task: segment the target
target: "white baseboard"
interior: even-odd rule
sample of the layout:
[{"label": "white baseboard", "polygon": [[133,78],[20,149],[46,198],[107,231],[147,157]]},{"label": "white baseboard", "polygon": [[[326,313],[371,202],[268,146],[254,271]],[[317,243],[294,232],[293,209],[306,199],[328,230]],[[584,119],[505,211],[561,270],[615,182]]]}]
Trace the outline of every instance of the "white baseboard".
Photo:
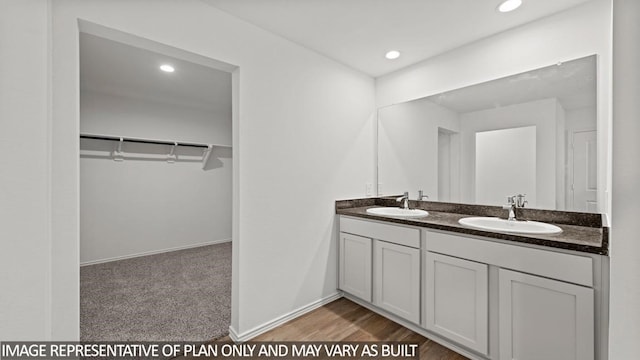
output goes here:
[{"label": "white baseboard", "polygon": [[181,250],[199,247],[229,242],[233,239],[221,239],[202,243],[193,244],[165,249],[155,250],[139,253],[131,254],[109,258],[94,260],[89,261],[80,263],[80,266],[94,265],[97,264],[115,261],[133,258],[163,253]]},{"label": "white baseboard", "polygon": [[235,343],[239,343],[240,342],[239,337],[236,330],[234,329],[232,325],[230,325],[229,328],[229,336],[231,340]]},{"label": "white baseboard", "polygon": [[301,307],[281,316],[256,327],[250,330],[240,334],[231,326],[229,328],[229,336],[231,340],[237,343],[248,341],[259,335],[287,322],[303,315],[324,305],[343,297],[341,291],[333,294]]}]

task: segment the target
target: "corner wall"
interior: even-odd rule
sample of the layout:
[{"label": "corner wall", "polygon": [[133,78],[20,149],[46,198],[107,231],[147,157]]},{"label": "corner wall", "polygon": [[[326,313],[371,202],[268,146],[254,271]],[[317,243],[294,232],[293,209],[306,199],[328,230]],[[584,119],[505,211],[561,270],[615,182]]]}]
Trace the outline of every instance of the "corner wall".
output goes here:
[{"label": "corner wall", "polygon": [[0,341],[21,340],[51,340],[51,297],[50,293],[51,247],[50,156],[50,110],[49,105],[50,41],[50,10],[48,1],[34,0],[2,0],[0,5],[0,149],[3,155],[0,159],[0,264]]},{"label": "corner wall", "polygon": [[611,225],[611,272],[610,333],[609,360],[636,359],[640,357],[640,298],[640,223],[637,218],[640,213],[640,167],[637,162],[640,157],[640,143],[638,139],[640,132],[640,73],[638,66],[640,62],[640,3],[636,0],[613,0],[613,7],[613,61],[613,145],[613,203]]}]

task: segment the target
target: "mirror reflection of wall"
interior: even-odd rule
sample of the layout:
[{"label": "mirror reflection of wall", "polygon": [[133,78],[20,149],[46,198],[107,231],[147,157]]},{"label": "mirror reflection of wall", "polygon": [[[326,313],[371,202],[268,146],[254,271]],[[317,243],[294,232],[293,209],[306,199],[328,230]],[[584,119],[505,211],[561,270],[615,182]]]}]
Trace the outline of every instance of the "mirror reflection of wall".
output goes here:
[{"label": "mirror reflection of wall", "polygon": [[[409,189],[412,194],[420,189],[433,200],[438,200],[438,175],[439,157],[438,144],[439,132],[459,133],[460,121],[457,113],[426,99],[422,99],[397,106],[386,107],[379,110],[378,135],[378,172],[379,194],[400,194]],[[457,186],[451,183],[451,193],[457,193]],[[457,165],[451,164],[457,169]]]},{"label": "mirror reflection of wall", "polygon": [[536,144],[536,126],[528,126],[528,127],[512,128],[497,130],[477,132],[475,140],[475,198],[477,203],[492,205],[501,205],[506,203],[504,194],[526,194],[529,206],[535,207],[537,203],[536,188],[536,154],[538,148]]},{"label": "mirror reflection of wall", "polygon": [[[399,194],[408,191],[414,199],[418,190],[423,190],[430,200],[491,205],[502,205],[508,195],[527,194],[528,207],[594,212],[598,211],[597,157],[596,60],[595,55],[403,103],[378,109],[378,171],[379,195]],[[497,135],[491,143],[492,155],[486,156],[477,149],[489,150],[478,142],[491,134]],[[514,135],[529,128],[529,138],[516,141],[505,134]],[[505,174],[509,170],[520,175],[519,180]]]},{"label": "mirror reflection of wall", "polygon": [[[462,187],[464,202],[468,202],[492,205],[500,205],[505,203],[505,197],[520,194],[527,194],[527,198],[531,207],[535,206],[550,209],[556,209],[556,175],[562,178],[563,174],[556,174],[556,161],[563,163],[556,150],[558,147],[557,130],[564,122],[561,107],[556,99],[543,99],[496,108],[480,110],[461,114],[462,121],[463,147],[462,179],[465,186]],[[527,126],[536,129],[538,137],[534,132],[534,153],[535,165],[532,173],[534,188],[530,188],[530,180],[521,177],[519,182],[512,182],[496,200],[500,198],[500,202],[492,201],[488,203],[481,201],[488,199],[475,191],[474,180],[480,166],[488,166],[488,163],[480,163],[476,162],[474,138],[479,133],[492,130],[521,128]],[[503,162],[510,152],[512,156],[522,155],[524,159],[529,148],[514,142],[513,146],[504,146],[501,150],[501,156],[497,153],[492,162]],[[500,182],[504,173],[492,173],[490,180]],[[513,164],[512,172],[518,171],[518,164]]]}]

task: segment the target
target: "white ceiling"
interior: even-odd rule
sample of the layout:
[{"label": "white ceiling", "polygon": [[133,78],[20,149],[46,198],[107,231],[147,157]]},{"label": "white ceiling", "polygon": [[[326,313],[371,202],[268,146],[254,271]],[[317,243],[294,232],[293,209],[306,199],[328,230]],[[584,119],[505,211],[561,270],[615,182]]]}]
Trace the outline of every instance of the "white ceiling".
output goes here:
[{"label": "white ceiling", "polygon": [[[497,12],[496,8],[502,0],[202,0],[207,3],[228,13],[375,77],[391,72],[463,45],[546,16],[559,12],[591,0],[523,0],[523,5],[513,12],[504,14]],[[386,60],[383,55],[390,50],[399,50],[403,55],[397,60]]]},{"label": "white ceiling", "polygon": [[[513,13],[501,14],[495,11],[498,0],[202,0],[207,3],[373,76],[385,74],[478,39],[591,0],[524,0],[524,5]],[[157,51],[136,47],[83,32],[80,36],[80,57],[81,89],[206,109],[214,109],[231,105],[231,74],[183,58],[169,56]],[[402,53],[401,58],[393,61],[383,58],[388,49],[399,49]],[[170,63],[177,69],[169,74],[157,70],[162,63]]]},{"label": "white ceiling", "polygon": [[[139,48],[85,33],[80,33],[80,89],[130,97],[209,110],[224,108],[231,108],[232,95],[231,86],[231,74],[192,62],[165,55],[161,53]],[[159,66],[166,63],[175,66],[175,73],[166,73],[159,70]]]}]

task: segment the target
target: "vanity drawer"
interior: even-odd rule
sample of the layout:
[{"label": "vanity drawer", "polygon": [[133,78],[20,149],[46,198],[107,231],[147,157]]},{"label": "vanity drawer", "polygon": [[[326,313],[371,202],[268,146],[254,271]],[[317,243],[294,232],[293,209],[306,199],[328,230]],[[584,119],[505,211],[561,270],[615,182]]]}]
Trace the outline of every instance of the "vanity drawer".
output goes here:
[{"label": "vanity drawer", "polygon": [[429,230],[426,234],[426,240],[425,249],[429,251],[489,264],[504,268],[564,281],[589,287],[593,287],[593,259],[588,256],[582,256],[496,242],[479,238],[448,234]]},{"label": "vanity drawer", "polygon": [[342,216],[340,216],[340,231],[343,232],[361,236],[385,241],[405,246],[416,248],[420,248],[420,230],[416,228],[407,227],[387,224],[374,221],[363,220]]}]

